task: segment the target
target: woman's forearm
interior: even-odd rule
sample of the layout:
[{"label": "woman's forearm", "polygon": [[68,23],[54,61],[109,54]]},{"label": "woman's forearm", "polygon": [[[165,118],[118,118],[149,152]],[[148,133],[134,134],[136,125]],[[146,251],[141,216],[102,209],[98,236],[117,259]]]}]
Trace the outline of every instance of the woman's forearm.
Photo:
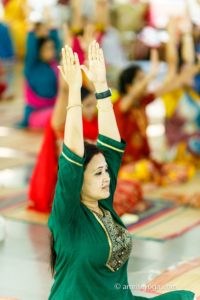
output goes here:
[{"label": "woman's forearm", "polygon": [[54,107],[52,116],[51,121],[52,127],[55,129],[53,130],[61,129],[59,128],[65,124],[66,114],[66,108],[68,101],[68,89],[66,84],[63,80],[61,76],[60,78],[58,95],[56,101],[56,103]]},{"label": "woman's forearm", "polygon": [[185,64],[194,64],[195,62],[195,52],[194,43],[193,39],[192,34],[188,33],[185,33],[182,38],[182,54],[181,52],[182,58]]},{"label": "woman's forearm", "polygon": [[144,96],[147,92],[147,88],[149,83],[150,82],[152,77],[149,75],[148,75],[139,83],[134,85],[128,93],[122,99],[120,106],[121,111],[125,113],[131,109],[136,103],[137,105],[139,100],[140,101]]},{"label": "woman's forearm", "polygon": [[70,87],[69,90],[67,113],[65,127],[64,142],[68,148],[81,157],[83,157],[84,153],[84,147],[83,132],[82,115],[81,94],[80,90],[76,87]]},{"label": "woman's forearm", "polygon": [[[99,133],[103,135],[113,139],[117,141],[121,141],[120,135],[117,124],[116,119],[114,112],[112,103],[110,97],[101,100],[97,100],[98,116],[98,123]],[[105,84],[97,85],[95,87],[96,92],[99,93],[106,91],[108,87],[106,82]]]}]

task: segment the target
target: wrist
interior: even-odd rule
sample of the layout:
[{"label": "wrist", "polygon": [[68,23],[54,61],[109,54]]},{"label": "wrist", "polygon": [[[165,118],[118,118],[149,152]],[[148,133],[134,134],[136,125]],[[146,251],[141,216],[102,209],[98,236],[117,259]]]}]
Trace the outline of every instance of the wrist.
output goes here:
[{"label": "wrist", "polygon": [[73,86],[68,85],[68,89],[69,93],[73,92],[74,93],[80,93],[81,91],[81,86],[77,85],[73,85]]},{"label": "wrist", "polygon": [[108,86],[107,82],[103,82],[105,83],[94,83],[95,91],[97,93],[101,93],[106,91],[107,89],[108,91]]},{"label": "wrist", "polygon": [[81,103],[81,88],[78,86],[79,87],[75,86],[71,87],[69,85],[68,92],[68,105]]}]

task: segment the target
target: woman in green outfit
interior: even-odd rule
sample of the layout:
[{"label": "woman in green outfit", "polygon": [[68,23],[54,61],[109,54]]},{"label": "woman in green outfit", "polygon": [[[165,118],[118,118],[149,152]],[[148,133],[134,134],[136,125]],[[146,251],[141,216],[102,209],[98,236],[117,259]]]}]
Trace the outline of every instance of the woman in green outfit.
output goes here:
[{"label": "woman in green outfit", "polygon": [[[117,300],[144,299],[148,298],[134,296],[128,286],[127,267],[132,245],[131,237],[121,220],[113,209],[113,195],[115,191],[118,172],[125,147],[125,143],[121,140],[117,126],[110,98],[111,93],[107,86],[105,64],[102,50],[94,40],[90,45],[88,50],[89,70],[84,66],[80,66],[77,54],[72,52],[71,48],[67,46],[62,50],[63,66],[59,67],[61,73],[68,86],[69,92],[63,149],[59,159],[59,167],[58,178],[52,211],[49,221],[49,227],[52,233],[53,249],[52,263],[54,272],[54,283],[49,298],[51,300]],[[84,143],[83,136],[81,102],[80,92],[82,83],[81,67],[93,83],[95,88],[97,101],[99,134],[97,145]],[[176,291],[152,298],[166,300],[192,300],[195,295],[190,291]]]}]

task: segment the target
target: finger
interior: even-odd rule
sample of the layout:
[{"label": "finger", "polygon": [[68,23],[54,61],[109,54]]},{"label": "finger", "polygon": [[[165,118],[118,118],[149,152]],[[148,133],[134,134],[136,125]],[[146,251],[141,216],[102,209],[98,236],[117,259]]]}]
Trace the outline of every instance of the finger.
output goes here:
[{"label": "finger", "polygon": [[100,47],[99,53],[100,59],[100,61],[104,63],[104,56],[103,51]]},{"label": "finger", "polygon": [[95,46],[96,50],[96,57],[97,61],[100,61],[100,56],[99,49],[100,51],[99,46],[99,45],[96,41],[95,45],[96,47]]},{"label": "finger", "polygon": [[79,57],[78,59],[78,55],[75,51],[74,56],[74,61],[76,66],[80,66]]},{"label": "finger", "polygon": [[91,47],[91,54],[92,60],[96,60],[96,52],[95,54],[96,50],[95,41],[93,41]]},{"label": "finger", "polygon": [[66,44],[65,48],[65,52],[67,65],[69,67],[71,65],[71,61],[70,56],[69,48]]},{"label": "finger", "polygon": [[72,48],[68,46],[69,57],[70,59],[71,64],[74,64],[75,63],[75,59],[74,54]]}]

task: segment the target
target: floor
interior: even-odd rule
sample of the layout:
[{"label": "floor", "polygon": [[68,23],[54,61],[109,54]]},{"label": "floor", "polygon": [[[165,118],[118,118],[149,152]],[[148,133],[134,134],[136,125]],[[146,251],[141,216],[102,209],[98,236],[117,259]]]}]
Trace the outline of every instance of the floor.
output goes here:
[{"label": "floor", "polygon": [[[4,241],[0,243],[0,297],[11,297],[22,300],[47,300],[52,281],[49,265],[49,234],[48,229],[44,226],[25,223],[6,219],[6,237]],[[200,236],[200,226],[191,230],[180,237],[164,242],[159,242],[144,240],[133,239],[133,246],[128,271],[130,288],[134,294],[141,295],[145,294],[138,291],[144,284],[160,272],[168,267],[189,259],[195,257],[199,256]],[[19,88],[21,85],[21,68],[18,66],[15,86],[17,97],[14,102],[6,103],[0,103],[0,133],[1,139],[6,133],[8,128],[22,115],[22,92]],[[8,188],[11,190],[15,188],[27,186],[33,164],[31,163],[24,166],[16,166],[0,170],[0,187]],[[4,159],[5,153],[5,146],[0,140],[0,158]],[[147,298],[152,296],[146,294]]]}]

